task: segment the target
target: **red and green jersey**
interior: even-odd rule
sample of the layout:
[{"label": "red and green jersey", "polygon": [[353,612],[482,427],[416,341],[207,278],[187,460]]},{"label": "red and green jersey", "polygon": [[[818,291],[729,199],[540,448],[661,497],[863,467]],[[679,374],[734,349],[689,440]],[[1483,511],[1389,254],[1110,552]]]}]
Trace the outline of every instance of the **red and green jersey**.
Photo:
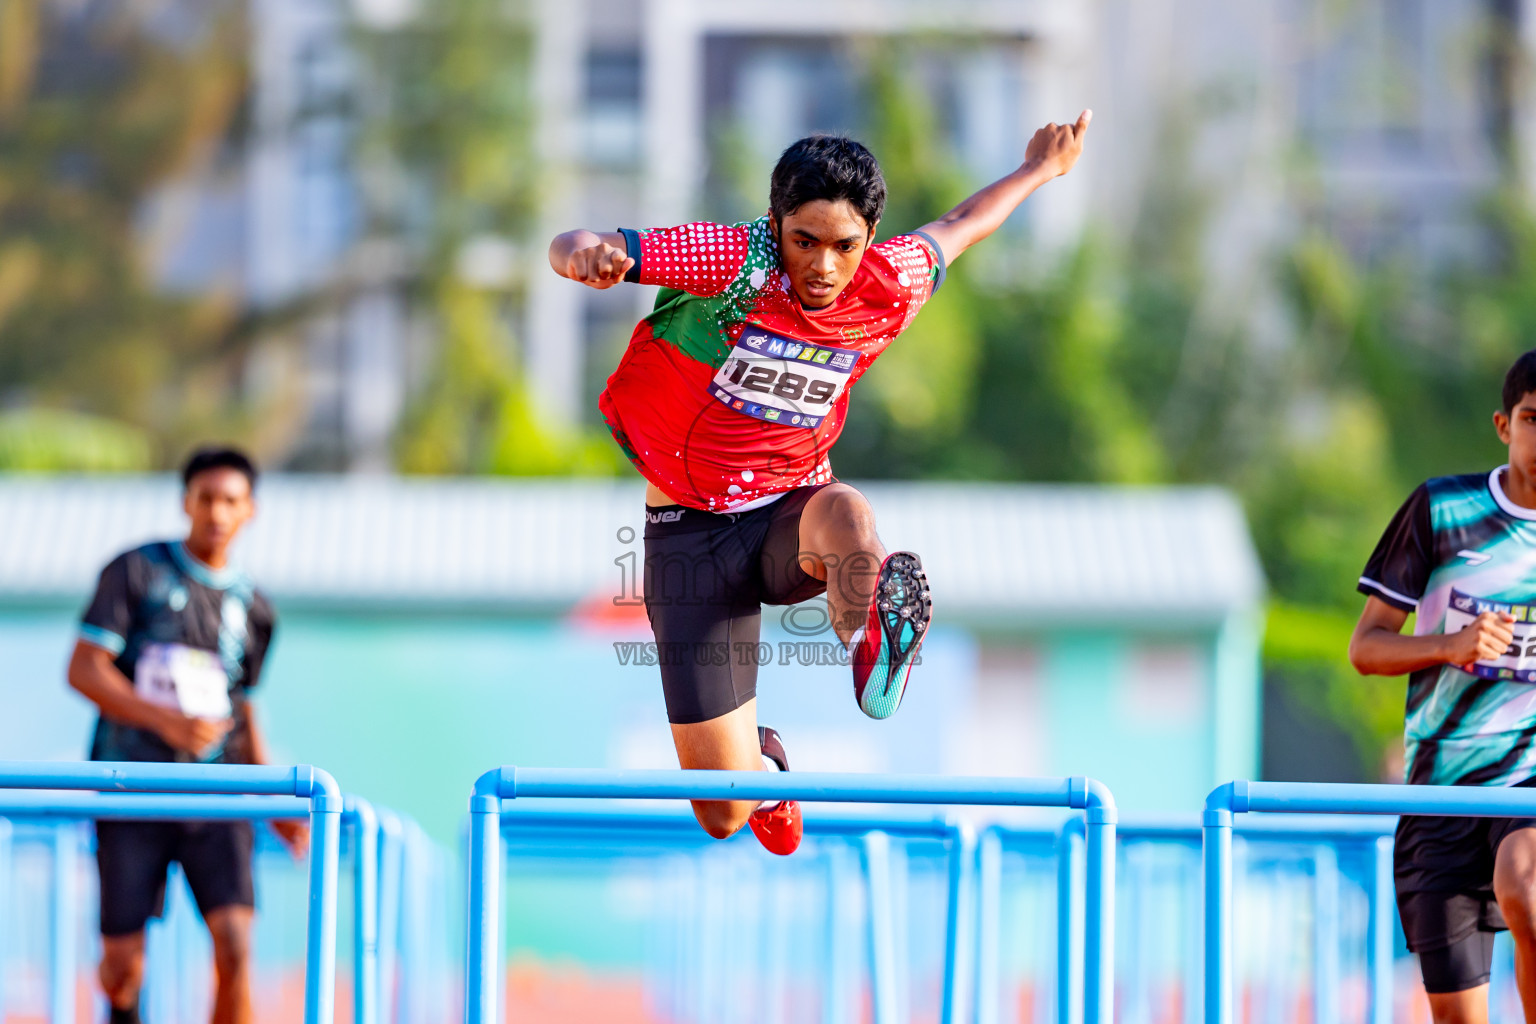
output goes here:
[{"label": "red and green jersey", "polygon": [[906,328],[943,279],[943,256],[931,239],[921,233],[898,236],[868,249],[852,281],[830,307],[812,310],[799,304],[780,265],[777,245],[765,217],[749,223],[725,225],[701,222],[643,232],[624,230],[629,254],[637,260],[627,279],[662,286],[652,313],[639,323],[600,400],[600,408],[616,440],[645,477],[683,505],[709,511],[735,511],[770,500],[782,492],[832,479],[828,452],[843,428],[850,388],[894,338]]}]

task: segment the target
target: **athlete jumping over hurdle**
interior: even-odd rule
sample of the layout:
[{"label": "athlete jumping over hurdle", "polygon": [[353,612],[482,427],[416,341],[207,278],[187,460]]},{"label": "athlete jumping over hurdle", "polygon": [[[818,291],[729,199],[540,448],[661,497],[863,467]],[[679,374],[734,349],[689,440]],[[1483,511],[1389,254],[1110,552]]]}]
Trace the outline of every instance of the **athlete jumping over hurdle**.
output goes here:
[{"label": "athlete jumping over hurdle", "polygon": [[[1020,167],[922,228],[873,245],[887,189],[874,155],[851,138],[812,135],[785,149],[772,174],[768,215],[733,226],[702,222],[645,231],[569,231],[553,239],[548,256],[555,272],[599,290],[627,281],[662,286],[652,313],[640,322],[599,403],[614,439],[647,480],[644,600],[658,646],[667,711],[681,767],[722,770],[789,769],[779,735],[757,725],[755,697],[761,606],[794,604],[826,593],[832,626],[849,653],[857,702],[866,715],[882,720],[896,711],[931,619],[930,591],[917,554],[884,551],[868,500],[833,475],[827,455],[844,425],[849,390],[942,283],[948,263],[989,235],[1039,186],[1073,168],[1092,114],[1085,110],[1073,125],[1048,124],[1033,135]],[[797,802],[695,801],[694,814],[709,834],[724,839],[749,821],[764,847],[789,855],[799,846],[802,824]]]}]

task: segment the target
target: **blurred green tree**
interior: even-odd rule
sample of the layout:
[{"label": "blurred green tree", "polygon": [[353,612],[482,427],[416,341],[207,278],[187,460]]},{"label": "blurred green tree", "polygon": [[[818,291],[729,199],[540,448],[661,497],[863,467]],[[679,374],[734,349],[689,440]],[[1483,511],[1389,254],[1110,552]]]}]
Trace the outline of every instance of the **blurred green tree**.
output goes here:
[{"label": "blurred green tree", "polygon": [[[144,206],[162,188],[206,172],[240,139],[246,84],[244,4],[226,0],[202,3],[81,5],[31,0],[0,0],[0,403],[39,413],[11,416],[0,444],[0,466],[141,468],[175,459],[185,438],[194,434],[246,435],[251,423],[238,389],[241,360],[257,325],[241,314],[227,287],[192,297],[163,294],[153,282],[155,253],[144,237]],[[115,424],[63,415],[64,409],[107,419]]]},{"label": "blurred green tree", "polygon": [[[367,81],[359,164],[369,169],[362,182],[368,221],[366,245],[383,242],[406,251],[408,293],[416,314],[426,320],[434,344],[430,369],[411,401],[396,436],[396,463],[404,472],[545,475],[619,472],[624,460],[607,438],[588,430],[555,428],[538,417],[517,363],[511,311],[525,290],[520,273],[547,271],[514,243],[528,239],[538,199],[540,170],[532,148],[531,39],[526,12],[501,0],[438,0],[398,27],[358,30]],[[477,267],[491,257],[491,274]]]},{"label": "blurred green tree", "polygon": [[121,422],[53,409],[35,408],[0,413],[0,468],[16,471],[48,472],[71,471],[104,472],[141,470],[152,464],[151,442],[146,434]]}]

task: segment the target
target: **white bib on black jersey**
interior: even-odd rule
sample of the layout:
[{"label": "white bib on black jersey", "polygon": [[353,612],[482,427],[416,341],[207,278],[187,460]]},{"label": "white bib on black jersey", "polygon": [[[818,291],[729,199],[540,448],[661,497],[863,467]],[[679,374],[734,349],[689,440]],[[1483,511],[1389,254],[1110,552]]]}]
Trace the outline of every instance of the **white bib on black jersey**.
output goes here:
[{"label": "white bib on black jersey", "polygon": [[217,653],[175,643],[153,643],[146,646],[138,657],[135,668],[135,689],[143,699],[159,706],[170,707],[190,716],[218,720],[229,718],[233,711],[229,695],[229,678]]}]

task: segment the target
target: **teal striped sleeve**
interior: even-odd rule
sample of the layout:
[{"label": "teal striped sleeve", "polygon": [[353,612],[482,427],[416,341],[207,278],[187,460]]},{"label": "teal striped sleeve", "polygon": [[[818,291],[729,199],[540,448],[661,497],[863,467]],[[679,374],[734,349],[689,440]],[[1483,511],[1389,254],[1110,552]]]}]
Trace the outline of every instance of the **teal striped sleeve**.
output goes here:
[{"label": "teal striped sleeve", "polygon": [[121,654],[126,646],[126,639],[111,631],[82,622],[78,635],[80,640],[107,651],[115,656]]}]

